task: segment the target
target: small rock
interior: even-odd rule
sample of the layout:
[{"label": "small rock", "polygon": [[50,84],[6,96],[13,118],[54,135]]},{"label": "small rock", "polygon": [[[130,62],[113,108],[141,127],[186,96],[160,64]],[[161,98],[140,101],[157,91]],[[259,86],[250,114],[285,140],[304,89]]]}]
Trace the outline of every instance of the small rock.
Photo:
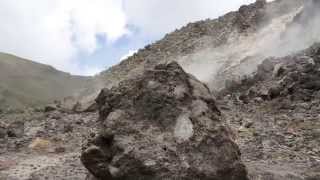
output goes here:
[{"label": "small rock", "polygon": [[49,117],[55,120],[60,120],[62,117],[60,113],[58,111],[57,113],[55,112],[53,113],[51,113],[51,115]]},{"label": "small rock", "polygon": [[79,102],[78,102],[72,107],[72,111],[75,112],[81,112],[82,110],[82,104]]},{"label": "small rock", "polygon": [[54,105],[48,105],[44,108],[44,112],[51,112],[56,110],[58,108]]},{"label": "small rock", "polygon": [[263,101],[264,100],[260,97],[256,97],[255,99],[254,97],[254,102],[258,103],[262,103]]},{"label": "small rock", "polygon": [[240,126],[238,129],[238,133],[245,134],[249,134],[250,133],[250,129],[247,128],[243,126]]},{"label": "small rock", "polygon": [[44,109],[40,107],[36,107],[32,110],[35,112],[44,112]]},{"label": "small rock", "polygon": [[0,139],[3,138],[5,138],[7,134],[7,130],[5,128],[1,127],[0,128]]},{"label": "small rock", "polygon": [[17,138],[22,137],[24,134],[24,122],[20,121],[17,121],[12,123],[8,126],[7,130],[8,128],[7,133],[8,137],[12,137]]},{"label": "small rock", "polygon": [[94,112],[98,110],[98,106],[96,102],[92,102],[94,103],[91,103],[88,107],[84,109],[84,112]]},{"label": "small rock", "polygon": [[50,141],[40,138],[36,138],[28,147],[33,150],[41,151],[48,150],[50,145]]},{"label": "small rock", "polygon": [[264,78],[268,77],[268,76],[270,72],[272,73],[274,69],[274,66],[272,62],[270,62],[272,61],[268,59],[264,61],[258,66],[257,72],[257,76],[261,79],[265,79]]},{"label": "small rock", "polygon": [[111,166],[108,167],[110,173],[112,176],[113,177],[118,177],[120,173],[120,170],[118,168]]},{"label": "small rock", "polygon": [[260,97],[264,100],[267,100],[269,97],[269,91],[267,87],[263,86],[259,89],[258,93],[259,97]]},{"label": "small rock", "polygon": [[73,131],[73,126],[70,124],[65,124],[63,130],[64,133],[68,133]]},{"label": "small rock", "polygon": [[280,96],[281,92],[282,89],[278,86],[273,86],[275,87],[271,87],[268,92],[268,96],[272,99],[276,98],[276,97]]},{"label": "small rock", "polygon": [[66,150],[66,148],[64,147],[56,147],[54,150],[55,153],[64,153]]},{"label": "small rock", "polygon": [[285,67],[284,69],[283,64],[279,63],[281,64],[276,64],[274,67],[273,73],[273,77],[278,77],[282,75],[285,71]]},{"label": "small rock", "polygon": [[250,120],[248,120],[248,121],[244,123],[244,127],[247,128],[251,128],[254,124],[254,122]]}]

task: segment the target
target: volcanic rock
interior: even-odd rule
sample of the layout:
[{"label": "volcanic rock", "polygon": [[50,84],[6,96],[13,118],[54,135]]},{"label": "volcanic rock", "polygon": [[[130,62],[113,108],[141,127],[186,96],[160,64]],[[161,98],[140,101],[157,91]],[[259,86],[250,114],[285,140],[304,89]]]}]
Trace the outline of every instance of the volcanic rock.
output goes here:
[{"label": "volcanic rock", "polygon": [[10,137],[22,137],[24,133],[24,122],[20,121],[15,121],[10,124],[9,125],[7,129],[7,135]]},{"label": "volcanic rock", "polygon": [[[228,104],[229,108],[223,109],[222,114],[226,116],[230,121],[230,126],[239,131],[236,141],[240,147],[242,154],[242,158],[248,169],[249,178],[253,180],[300,180],[319,179],[320,165],[320,153],[319,149],[320,145],[319,132],[320,123],[319,119],[320,105],[319,95],[320,63],[320,44],[315,44],[309,48],[289,56],[278,58],[266,59],[258,68],[258,72],[252,75],[250,83],[236,83],[237,88],[233,88],[226,91],[227,93],[217,97],[219,104]],[[281,62],[282,72],[274,76],[272,75]],[[257,102],[255,98],[261,98],[261,92],[267,91],[262,101]],[[250,126],[246,126],[246,122],[250,122]],[[221,98],[224,102],[219,102]],[[238,122],[240,118],[243,122]],[[230,87],[235,86],[231,84]]]},{"label": "volcanic rock", "polygon": [[96,100],[99,107],[101,126],[99,135],[89,141],[82,154],[81,159],[86,168],[98,179],[108,180],[115,179],[131,180],[140,179],[174,179],[189,180],[193,179],[228,180],[247,180],[247,172],[240,159],[240,151],[231,138],[231,133],[228,127],[224,125],[220,112],[216,106],[214,99],[206,85],[184,72],[177,63],[173,63],[157,65],[154,69],[145,71],[143,75],[133,79],[122,82],[118,87],[103,90]]},{"label": "volcanic rock", "polygon": [[54,111],[58,108],[54,105],[48,105],[44,108],[44,112],[49,112]]},{"label": "volcanic rock", "polygon": [[3,138],[5,138],[7,134],[7,132],[5,128],[0,126],[0,139]]}]

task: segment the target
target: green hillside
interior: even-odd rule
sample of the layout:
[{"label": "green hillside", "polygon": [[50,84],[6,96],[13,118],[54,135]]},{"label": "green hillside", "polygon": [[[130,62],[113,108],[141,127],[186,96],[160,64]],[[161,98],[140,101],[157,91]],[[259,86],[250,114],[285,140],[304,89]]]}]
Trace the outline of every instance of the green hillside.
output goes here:
[{"label": "green hillside", "polygon": [[91,84],[91,77],[74,76],[64,72],[59,71],[50,66],[37,63],[8,54],[0,53],[0,108],[22,108],[28,106],[34,106],[46,104],[58,99],[61,99],[68,96],[77,95],[75,92],[80,93],[83,88]]}]

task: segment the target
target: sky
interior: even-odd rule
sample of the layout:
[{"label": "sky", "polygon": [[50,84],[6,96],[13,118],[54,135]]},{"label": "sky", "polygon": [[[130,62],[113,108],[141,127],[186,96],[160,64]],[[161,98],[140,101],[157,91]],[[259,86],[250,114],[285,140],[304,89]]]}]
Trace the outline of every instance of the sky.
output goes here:
[{"label": "sky", "polygon": [[51,65],[56,68],[63,71],[78,75],[93,75],[109,67],[118,63],[138,50],[146,45],[162,38],[165,34],[173,31],[190,22],[210,18],[216,18],[230,11],[237,10],[242,4],[246,4],[254,2],[254,0],[27,0],[0,0],[0,52],[10,53],[21,57],[45,64]]}]

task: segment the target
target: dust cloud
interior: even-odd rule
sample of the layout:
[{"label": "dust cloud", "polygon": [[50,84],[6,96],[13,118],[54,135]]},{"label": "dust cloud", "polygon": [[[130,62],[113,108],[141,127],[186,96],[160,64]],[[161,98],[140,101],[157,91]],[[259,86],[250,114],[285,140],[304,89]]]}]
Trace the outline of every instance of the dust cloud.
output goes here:
[{"label": "dust cloud", "polygon": [[[320,15],[320,5],[319,1],[314,0],[304,1],[304,6],[298,6],[288,13],[277,15],[272,14],[272,20],[255,32],[243,35],[235,33],[229,39],[227,43],[215,48],[207,48],[190,55],[179,57],[178,61],[184,68],[187,72],[192,74],[202,81],[206,83],[214,90],[218,90],[224,87],[224,83],[228,79],[236,80],[241,79],[244,75],[248,75],[253,73],[261,62],[268,57],[282,57],[306,48],[315,43],[320,41],[320,23],[319,19]],[[266,11],[266,13],[275,13]]]}]

